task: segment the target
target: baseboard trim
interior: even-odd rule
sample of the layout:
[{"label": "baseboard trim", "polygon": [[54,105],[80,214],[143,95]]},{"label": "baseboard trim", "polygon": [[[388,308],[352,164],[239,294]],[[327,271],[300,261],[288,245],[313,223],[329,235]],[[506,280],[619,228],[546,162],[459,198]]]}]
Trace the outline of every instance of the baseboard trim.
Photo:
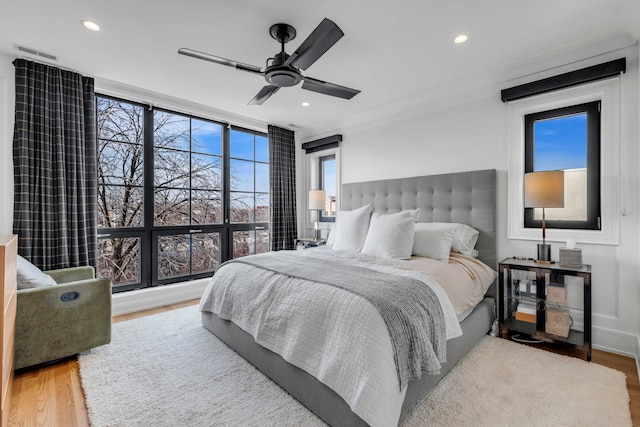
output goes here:
[{"label": "baseboard trim", "polygon": [[112,296],[112,315],[114,316],[136,312],[181,302],[200,298],[211,278],[206,278],[186,282],[143,289],[126,292],[117,293]]},{"label": "baseboard trim", "polygon": [[636,366],[639,379],[640,377],[640,336],[637,336],[637,343],[635,360],[636,362]]},{"label": "baseboard trim", "polygon": [[638,336],[636,335],[610,329],[598,327],[592,327],[592,344],[594,349],[600,350],[633,358],[637,360],[638,354]]}]

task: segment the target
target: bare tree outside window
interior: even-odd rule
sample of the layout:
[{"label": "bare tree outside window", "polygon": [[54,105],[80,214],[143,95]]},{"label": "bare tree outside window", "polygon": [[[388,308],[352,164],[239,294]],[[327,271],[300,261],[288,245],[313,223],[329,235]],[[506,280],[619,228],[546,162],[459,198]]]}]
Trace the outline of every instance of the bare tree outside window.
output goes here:
[{"label": "bare tree outside window", "polygon": [[[221,124],[176,113],[155,109],[121,100],[97,96],[98,160],[99,249],[98,276],[110,278],[115,287],[140,283],[144,276],[141,272],[144,262],[152,254],[147,242],[153,242],[157,259],[149,261],[157,266],[156,280],[169,280],[173,278],[213,272],[221,260],[222,233],[226,227],[224,216],[225,187],[223,179],[225,166],[224,147],[225,129]],[[267,223],[269,218],[268,159],[268,142],[265,136],[231,130],[230,147],[229,220],[233,224]],[[242,235],[242,245],[232,239],[234,257],[268,251],[268,231],[262,228]],[[153,180],[145,183],[145,168],[153,168]],[[148,205],[153,212],[144,212],[145,196],[153,198]],[[145,150],[153,155],[149,165],[145,164]],[[153,123],[152,132],[145,128],[145,123]],[[150,133],[154,138],[147,142]]]},{"label": "bare tree outside window", "polygon": [[[266,137],[236,130],[231,130],[230,135],[230,219],[233,224],[269,223],[269,186],[268,141]],[[268,231],[256,226],[253,231],[240,230],[232,232],[233,246],[233,257],[236,258],[257,253],[268,252],[269,246]]]},{"label": "bare tree outside window", "polygon": [[[97,98],[98,162],[98,227],[102,229],[119,229],[143,226],[143,160],[144,156],[143,133],[144,132],[142,107],[104,98]],[[140,246],[138,238],[114,238],[107,240],[101,240],[99,245],[98,276],[110,278],[114,285],[133,283],[140,280]]]}]

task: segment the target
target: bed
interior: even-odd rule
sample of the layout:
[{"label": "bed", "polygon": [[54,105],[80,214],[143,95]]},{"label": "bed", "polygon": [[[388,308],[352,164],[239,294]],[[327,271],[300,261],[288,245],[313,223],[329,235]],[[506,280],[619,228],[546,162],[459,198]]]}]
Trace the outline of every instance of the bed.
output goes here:
[{"label": "bed", "polygon": [[[447,174],[344,184],[341,193],[341,210],[352,211],[370,205],[375,213],[390,214],[419,209],[417,223],[430,223],[434,222],[467,224],[480,232],[475,247],[478,252],[478,259],[495,270],[496,266],[495,228],[496,170],[481,170]],[[331,426],[362,426],[375,424],[362,420],[338,393],[302,369],[288,362],[278,354],[257,343],[253,336],[232,322],[221,317],[210,311],[202,310],[202,325],[214,334]],[[438,375],[424,375],[419,379],[409,381],[402,397],[399,420],[422,400],[435,385],[490,329],[495,317],[495,301],[496,291],[495,283],[487,288],[483,299],[467,313],[459,325],[462,335],[446,341],[446,362],[442,363]],[[393,422],[385,421],[379,425],[393,425],[398,421]],[[242,274],[236,274],[237,279],[242,281]]]}]

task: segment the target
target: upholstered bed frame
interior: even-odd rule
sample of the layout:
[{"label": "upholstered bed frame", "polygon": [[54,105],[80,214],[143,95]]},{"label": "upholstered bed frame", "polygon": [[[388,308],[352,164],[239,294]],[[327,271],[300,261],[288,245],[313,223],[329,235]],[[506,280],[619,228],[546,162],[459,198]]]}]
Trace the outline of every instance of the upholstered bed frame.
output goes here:
[{"label": "upholstered bed frame", "polygon": [[[497,268],[495,237],[496,170],[482,170],[465,172],[347,184],[342,185],[340,210],[351,210],[370,203],[376,212],[391,213],[403,210],[420,208],[419,222],[454,222],[468,224],[480,231],[477,247],[481,260],[493,268]],[[278,355],[255,343],[253,337],[230,322],[219,318],[213,313],[202,312],[202,320],[204,326],[282,387],[331,426],[366,426],[365,422],[351,411],[345,401],[332,390],[304,371],[288,363]],[[423,375],[421,379],[409,383],[401,415],[406,415],[465,354],[488,332],[495,317],[495,286],[491,286],[484,299],[461,324],[463,336],[447,341],[447,362],[443,364],[440,376]]]}]

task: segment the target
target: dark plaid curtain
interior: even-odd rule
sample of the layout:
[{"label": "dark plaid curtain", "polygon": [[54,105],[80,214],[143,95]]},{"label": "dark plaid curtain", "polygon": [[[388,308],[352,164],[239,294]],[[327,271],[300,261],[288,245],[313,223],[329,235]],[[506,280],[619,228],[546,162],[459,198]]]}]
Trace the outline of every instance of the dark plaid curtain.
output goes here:
[{"label": "dark plaid curtain", "polygon": [[268,126],[270,173],[270,231],[271,251],[294,249],[297,235],[296,200],[296,187],[295,182],[296,178],[295,163],[295,143],[294,132],[273,126]]},{"label": "dark plaid curtain", "polygon": [[44,270],[96,264],[96,223],[97,201],[96,149],[94,80],[69,71],[17,58],[13,63],[15,67],[15,96],[16,100],[13,148],[14,174],[14,232],[19,238],[19,253]]}]

